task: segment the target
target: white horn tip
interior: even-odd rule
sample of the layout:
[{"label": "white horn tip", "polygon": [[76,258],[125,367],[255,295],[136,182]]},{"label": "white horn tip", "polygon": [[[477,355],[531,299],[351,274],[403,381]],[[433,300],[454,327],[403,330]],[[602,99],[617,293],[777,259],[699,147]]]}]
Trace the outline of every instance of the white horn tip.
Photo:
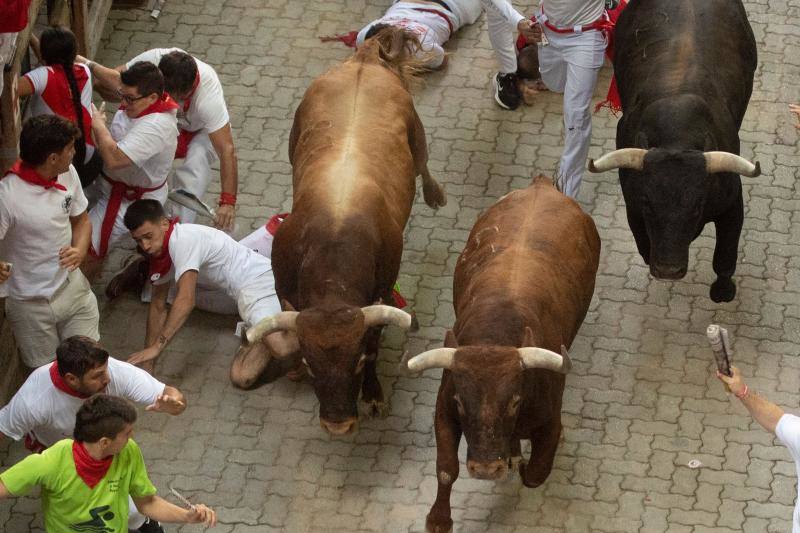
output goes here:
[{"label": "white horn tip", "polygon": [[594,159],[590,158],[588,164],[588,168],[589,172],[596,173],[600,173],[601,171],[597,169],[594,163]]},{"label": "white horn tip", "polygon": [[751,174],[750,177],[757,177],[761,175],[761,171],[760,162],[756,161],[754,164],[755,166],[754,170]]}]

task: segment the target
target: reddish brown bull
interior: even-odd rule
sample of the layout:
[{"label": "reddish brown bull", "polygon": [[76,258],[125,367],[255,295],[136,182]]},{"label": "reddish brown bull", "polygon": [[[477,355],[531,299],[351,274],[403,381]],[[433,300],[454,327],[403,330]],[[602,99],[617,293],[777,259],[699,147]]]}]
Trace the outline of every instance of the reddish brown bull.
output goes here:
[{"label": "reddish brown bull", "polygon": [[565,351],[575,336],[591,302],[601,246],[594,223],[574,201],[557,191],[548,178],[539,176],[530,187],[506,195],[478,219],[457,264],[454,280],[455,327],[446,336],[445,347],[429,351],[412,358],[407,365],[413,372],[435,367],[444,369],[436,403],[435,420],[438,490],[436,500],[426,520],[427,531],[446,532],[452,529],[450,493],[459,471],[458,447],[462,432],[467,442],[467,469],[473,478],[496,479],[506,475],[511,459],[521,456],[520,439],[530,439],[532,448],[530,461],[520,463],[520,474],[525,485],[533,488],[543,483],[550,473],[561,430],[561,403],[566,373],[571,365]]},{"label": "reddish brown bull", "polygon": [[[423,126],[416,112],[408,89],[418,62],[412,57],[420,42],[400,28],[389,27],[365,43],[352,58],[313,81],[296,112],[290,138],[289,154],[293,169],[294,194],[292,212],[281,225],[274,239],[272,258],[277,290],[285,311],[255,326],[247,335],[251,342],[266,334],[282,332],[283,338],[270,343],[272,355],[279,356],[299,351],[320,402],[320,423],[327,432],[338,435],[356,430],[359,388],[364,402],[376,413],[383,410],[383,394],[375,370],[381,326],[392,324],[408,329],[412,317],[393,307],[373,304],[388,300],[399,271],[403,242],[403,233],[414,200],[416,175],[422,175],[425,203],[434,208],[445,205],[444,191],[427,170],[427,148]],[[235,383],[249,387],[267,365],[268,357],[253,350],[231,372]]]}]

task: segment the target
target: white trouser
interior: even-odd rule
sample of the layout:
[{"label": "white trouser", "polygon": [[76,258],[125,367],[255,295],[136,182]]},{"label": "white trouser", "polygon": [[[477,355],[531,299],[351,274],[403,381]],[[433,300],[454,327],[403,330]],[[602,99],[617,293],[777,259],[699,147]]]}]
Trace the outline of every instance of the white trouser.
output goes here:
[{"label": "white trouser", "polygon": [[479,17],[482,11],[481,0],[444,0],[456,18],[455,30],[467,25],[473,24]]},{"label": "white trouser", "polygon": [[[198,198],[202,200],[210,182],[211,174],[211,166],[217,159],[217,155],[207,133],[198,133],[189,143],[187,154],[181,165],[175,171],[172,184],[172,189],[181,188],[193,194]],[[171,210],[173,214],[179,216],[182,223],[194,223],[196,216],[196,211],[172,203]]]},{"label": "white trouser", "polygon": [[591,102],[599,70],[603,64],[606,40],[600,31],[588,31],[584,33],[560,34],[545,28],[545,33],[550,45],[539,47],[539,68],[543,81],[549,90],[564,94],[563,110],[565,131],[564,149],[559,165],[559,180],[563,193],[572,198],[577,198],[590,146],[591,134]]},{"label": "white trouser", "polygon": [[484,0],[468,0],[462,3],[469,4],[478,3],[485,8],[489,38],[491,44],[493,48],[496,59],[499,65],[499,72],[505,74],[517,72],[517,60],[515,44],[516,28],[512,26],[491,3]]}]

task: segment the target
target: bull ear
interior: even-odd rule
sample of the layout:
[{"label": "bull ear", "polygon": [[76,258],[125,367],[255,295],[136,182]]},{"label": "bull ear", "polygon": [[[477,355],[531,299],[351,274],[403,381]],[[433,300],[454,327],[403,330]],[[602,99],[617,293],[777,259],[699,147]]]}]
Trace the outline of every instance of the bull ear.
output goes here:
[{"label": "bull ear", "polygon": [[458,343],[456,337],[454,333],[451,329],[447,329],[444,341],[444,347],[451,348],[458,348]]},{"label": "bull ear", "polygon": [[636,135],[635,142],[636,146],[645,150],[649,149],[649,142],[645,133],[643,132],[638,132]]},{"label": "bull ear", "polygon": [[535,346],[535,341],[533,335],[533,333],[530,327],[526,326],[525,329],[523,342],[523,346]]}]

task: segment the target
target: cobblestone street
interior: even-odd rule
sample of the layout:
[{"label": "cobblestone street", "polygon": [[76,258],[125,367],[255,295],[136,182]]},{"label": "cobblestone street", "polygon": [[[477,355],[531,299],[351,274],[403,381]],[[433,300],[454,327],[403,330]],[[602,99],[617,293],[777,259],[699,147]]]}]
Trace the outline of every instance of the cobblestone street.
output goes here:
[{"label": "cobblestone street", "polygon": [[[463,464],[451,498],[456,532],[789,532],[796,493],[796,472],[788,451],[750,419],[745,410],[712,375],[713,361],[704,333],[709,322],[726,326],[734,337],[734,361],[753,387],[792,412],[800,407],[800,149],[787,104],[800,100],[800,0],[751,0],[745,2],[758,44],[759,64],[750,106],[741,132],[743,156],[760,161],[763,175],[744,179],[745,220],[736,275],[738,294],[732,303],[715,304],[708,298],[714,237],[711,224],[690,249],[689,275],[677,282],[655,281],[636,252],[616,172],[585,175],[579,201],[595,220],[603,243],[594,300],[570,353],[574,364],[564,395],[564,434],[550,479],[538,489],[524,488],[516,474],[501,482],[472,480]],[[562,148],[561,96],[544,93],[535,104],[510,113],[494,105],[490,79],[496,68],[483,17],[449,41],[450,64],[443,72],[430,73],[414,98],[428,137],[431,174],[447,187],[448,205],[434,213],[418,196],[408,225],[399,283],[422,325],[418,331],[385,330],[378,373],[390,403],[386,419],[362,419],[356,436],[332,439],[320,428],[312,386],[283,378],[250,392],[232,387],[227,374],[238,340],[233,334],[236,319],[195,311],[157,366],[156,376],[186,393],[190,407],[179,418],[142,412],[136,435],[153,481],[166,498],[170,482],[193,500],[208,503],[219,511],[218,532],[421,531],[436,491],[433,413],[440,371],[412,375],[399,366],[402,356],[441,346],[446,328],[453,325],[452,278],[454,266],[477,215],[510,190],[525,187],[536,173],[553,174]],[[215,66],[223,83],[238,147],[240,182],[237,238],[247,234],[273,214],[291,208],[291,170],[286,153],[293,113],[310,81],[351,54],[340,43],[320,43],[317,37],[351,31],[380,16],[391,0],[325,0],[318,2],[282,0],[169,0],[157,22],[144,10],[113,10],[96,60],[111,66],[153,47],[179,46]],[[116,251],[97,290],[101,311],[101,341],[121,360],[143,346],[146,307],[130,294],[111,304],[101,295],[106,281],[128,252]],[[38,498],[0,503],[0,530],[11,533],[43,530]],[[615,147],[616,119],[604,110],[595,115],[591,158]],[[20,443],[0,442],[1,470],[26,455]],[[603,68],[594,101],[606,96],[611,70]],[[199,526],[166,526],[167,531],[201,531]],[[216,176],[206,200],[217,198],[220,183]],[[696,470],[686,466],[692,458],[703,462]]]}]

